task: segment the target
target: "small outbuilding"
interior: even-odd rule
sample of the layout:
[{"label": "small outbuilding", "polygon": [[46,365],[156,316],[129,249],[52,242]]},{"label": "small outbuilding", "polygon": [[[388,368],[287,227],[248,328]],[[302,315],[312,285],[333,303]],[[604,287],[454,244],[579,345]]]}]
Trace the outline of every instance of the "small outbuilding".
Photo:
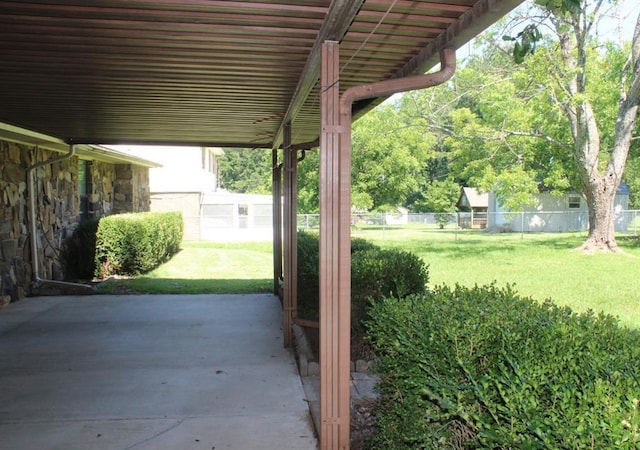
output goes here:
[{"label": "small outbuilding", "polygon": [[483,192],[477,188],[471,187],[463,187],[461,195],[457,205],[459,211],[471,213],[460,215],[460,220],[459,227],[464,228],[483,229],[487,227],[488,219],[489,194]]}]

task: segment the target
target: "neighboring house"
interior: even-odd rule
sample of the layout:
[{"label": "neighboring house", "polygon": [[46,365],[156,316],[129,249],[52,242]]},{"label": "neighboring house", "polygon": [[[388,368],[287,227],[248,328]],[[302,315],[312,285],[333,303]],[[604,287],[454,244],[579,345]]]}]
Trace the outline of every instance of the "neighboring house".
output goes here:
[{"label": "neighboring house", "polygon": [[[493,229],[499,229],[517,232],[552,232],[579,231],[588,229],[588,209],[585,201],[579,193],[572,192],[561,194],[541,193],[537,195],[535,205],[526,207],[521,211],[513,212],[502,209],[497,199],[493,194],[489,194],[489,227]],[[627,231],[627,217],[623,212],[628,210],[629,200],[629,187],[625,183],[621,183],[616,194],[614,205],[615,217],[615,231]]]},{"label": "neighboring house", "polygon": [[69,252],[76,228],[81,221],[117,213],[147,211],[149,207],[149,169],[157,164],[137,157],[98,146],[78,145],[71,148],[59,139],[0,123],[0,301],[14,301],[31,294],[37,286],[36,280],[66,280],[69,275]]},{"label": "neighboring house", "polygon": [[158,162],[160,166],[150,170],[150,184],[152,192],[200,192],[207,193],[217,191],[219,184],[218,158],[225,153],[221,148],[216,147],[174,146],[114,146],[110,148],[152,161]]},{"label": "neighboring house", "polygon": [[457,205],[459,211],[464,212],[470,212],[470,214],[461,215],[459,226],[463,228],[479,228],[483,229],[487,227],[488,220],[489,194],[481,192],[479,189],[471,187],[463,187],[461,195]]},{"label": "neighboring house", "polygon": [[272,196],[247,194],[230,193],[219,188],[220,182],[218,166],[218,159],[225,154],[221,148],[205,147],[164,147],[128,146],[115,148],[161,163],[163,167],[150,169],[151,211],[182,211],[184,220],[184,239],[216,241],[223,240],[272,240]]},{"label": "neighboring house", "polygon": [[203,199],[201,213],[201,239],[212,241],[247,241],[251,240],[262,241],[273,239],[272,206],[272,195],[245,194],[231,193],[219,191],[218,192],[205,195]]},{"label": "neighboring house", "polygon": [[184,223],[184,240],[201,240],[201,211],[205,194],[216,192],[219,185],[218,157],[225,154],[221,148],[213,147],[153,146],[117,146],[112,148],[154,161],[162,166],[150,169],[150,189],[151,201],[150,210],[155,212],[176,211],[182,212]]}]

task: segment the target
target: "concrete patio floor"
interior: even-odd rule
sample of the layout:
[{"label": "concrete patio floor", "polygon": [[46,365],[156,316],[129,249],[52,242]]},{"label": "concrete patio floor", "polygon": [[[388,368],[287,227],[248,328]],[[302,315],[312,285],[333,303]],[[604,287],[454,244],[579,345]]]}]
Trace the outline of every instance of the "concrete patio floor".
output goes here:
[{"label": "concrete patio floor", "polygon": [[0,309],[0,450],[65,450],[112,449],[125,450],[316,449],[317,443],[293,353],[283,348],[279,299],[270,295],[240,295],[33,297]]}]

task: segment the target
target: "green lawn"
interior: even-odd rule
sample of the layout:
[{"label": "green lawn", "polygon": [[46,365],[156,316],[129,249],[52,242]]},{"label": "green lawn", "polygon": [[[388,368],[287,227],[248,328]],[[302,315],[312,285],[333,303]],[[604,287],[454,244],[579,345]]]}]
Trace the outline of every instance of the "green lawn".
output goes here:
[{"label": "green lawn", "polygon": [[411,251],[423,258],[430,266],[430,285],[443,284],[482,285],[496,281],[498,285],[512,284],[520,294],[539,300],[550,298],[557,304],[566,305],[577,311],[587,310],[602,311],[618,316],[623,324],[640,328],[640,283],[639,270],[640,242],[633,236],[618,236],[618,242],[628,255],[587,255],[574,251],[585,239],[585,233],[494,234],[475,231],[437,231],[432,228],[416,226],[404,227],[370,227],[355,229],[353,235],[371,240],[384,247],[393,247]]},{"label": "green lawn", "polygon": [[107,282],[99,290],[104,293],[150,293],[163,294],[182,293],[186,294],[209,293],[236,293],[269,292],[273,290],[273,269],[272,244],[267,242],[227,243],[196,242],[182,242],[181,251],[169,261],[151,272],[132,279],[119,279]]},{"label": "green lawn", "polygon": [[[430,284],[487,284],[495,281],[499,285],[512,284],[520,294],[539,300],[550,298],[557,304],[568,305],[577,311],[591,309],[619,316],[622,324],[640,328],[640,259],[640,240],[633,236],[619,236],[618,241],[629,255],[586,255],[573,251],[584,239],[584,234],[493,234],[475,231],[438,230],[418,225],[403,228],[395,227],[363,226],[353,230],[353,236],[367,238],[384,247],[395,247],[412,251],[424,259],[430,266]],[[270,242],[252,243],[230,243],[184,242],[181,251],[170,261],[155,270],[136,279],[112,281],[103,286],[102,292],[143,293],[229,293],[270,292],[272,288],[272,247]]]}]

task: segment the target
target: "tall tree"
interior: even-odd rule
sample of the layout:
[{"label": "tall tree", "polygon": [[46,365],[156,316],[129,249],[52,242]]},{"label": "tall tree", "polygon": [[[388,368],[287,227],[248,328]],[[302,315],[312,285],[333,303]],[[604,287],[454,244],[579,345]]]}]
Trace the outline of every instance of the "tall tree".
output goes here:
[{"label": "tall tree", "polygon": [[302,214],[315,214],[319,213],[319,172],[320,168],[319,161],[319,150],[307,150],[304,159],[298,163],[297,169],[298,177],[298,212]]},{"label": "tall tree", "polygon": [[[608,0],[581,0],[578,6],[557,8],[554,2],[548,2],[554,9],[547,9],[551,27],[557,39],[557,44],[540,53],[544,56],[544,68],[550,76],[551,86],[549,93],[554,103],[563,114],[569,124],[572,154],[575,160],[582,190],[589,209],[589,231],[587,239],[581,248],[586,251],[619,251],[614,231],[614,201],[616,191],[622,178],[633,134],[636,127],[638,108],[640,101],[640,14],[637,19],[627,58],[618,74],[618,99],[615,124],[611,130],[602,127],[607,121],[606,115],[597,116],[595,104],[600,81],[590,70],[589,60],[598,56],[601,49],[593,35],[604,6],[612,2]],[[612,136],[611,146],[606,145],[606,136]]]},{"label": "tall tree", "polygon": [[397,105],[390,103],[384,103],[357,121],[353,126],[352,157],[352,201],[355,207],[362,210],[387,210],[407,204],[408,196],[419,189],[421,173],[427,159],[433,152],[432,148],[436,140],[427,130],[409,127],[401,120]]},{"label": "tall tree", "polygon": [[219,159],[220,175],[222,187],[231,192],[240,193],[265,194],[271,193],[271,152],[266,150],[256,149],[246,149],[224,148],[225,155]]}]

